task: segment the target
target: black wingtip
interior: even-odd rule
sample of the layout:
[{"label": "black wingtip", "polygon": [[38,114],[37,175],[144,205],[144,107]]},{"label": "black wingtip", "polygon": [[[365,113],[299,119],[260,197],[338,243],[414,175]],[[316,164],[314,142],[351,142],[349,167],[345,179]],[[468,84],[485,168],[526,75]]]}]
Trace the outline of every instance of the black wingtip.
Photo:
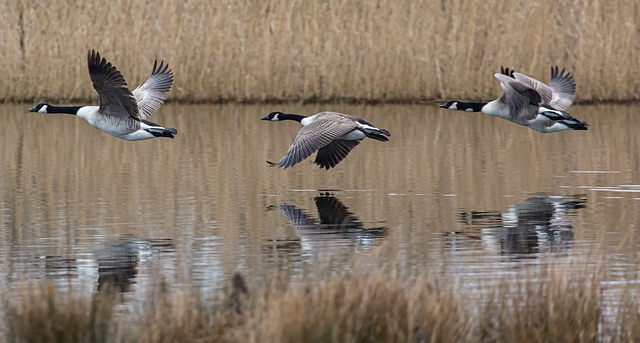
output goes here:
[{"label": "black wingtip", "polygon": [[162,59],[158,65],[158,61],[157,58],[154,62],[154,63],[152,71],[151,76],[158,74],[171,74],[173,70],[169,69],[169,64],[164,62]]},{"label": "black wingtip", "polygon": [[336,165],[338,164],[336,162],[334,165],[330,165],[332,164],[327,162],[320,163],[312,161],[310,161],[310,163],[317,166],[321,169],[323,169],[328,170]]},{"label": "black wingtip", "polygon": [[514,74],[513,76],[514,70],[512,68],[501,66],[500,68],[501,74],[507,75],[508,76],[514,78]]},{"label": "black wingtip", "polygon": [[275,163],[267,160],[266,162],[267,162],[270,167],[274,167],[278,165],[278,163]]}]

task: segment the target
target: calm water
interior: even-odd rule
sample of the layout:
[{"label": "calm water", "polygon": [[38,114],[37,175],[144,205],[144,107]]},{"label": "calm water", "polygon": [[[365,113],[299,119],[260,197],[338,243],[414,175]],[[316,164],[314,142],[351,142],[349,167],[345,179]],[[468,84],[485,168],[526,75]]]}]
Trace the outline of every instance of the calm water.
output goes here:
[{"label": "calm water", "polygon": [[[639,105],[572,106],[572,114],[591,125],[591,130],[543,134],[485,115],[441,110],[435,105],[350,106],[346,105],[165,105],[154,121],[178,128],[178,138],[135,142],[122,141],[100,132],[74,116],[45,116],[25,112],[31,104],[0,106],[2,144],[0,150],[0,286],[5,292],[17,289],[23,280],[52,279],[61,285],[92,292],[111,281],[119,285],[128,299],[136,299],[151,286],[163,281],[175,288],[194,285],[206,291],[224,287],[233,271],[240,271],[252,279],[278,274],[292,280],[311,280],[320,264],[337,271],[349,268],[352,259],[387,261],[414,272],[434,267],[449,271],[463,282],[491,282],[497,274],[520,273],[545,261],[566,261],[576,257],[585,263],[605,257],[612,267],[612,283],[634,272],[639,240],[637,225],[640,213]],[[273,110],[310,114],[327,109],[358,115],[391,132],[390,142],[365,141],[334,169],[326,171],[304,162],[286,170],[268,167],[266,161],[281,158],[300,127],[295,122],[260,122],[260,117]]]}]

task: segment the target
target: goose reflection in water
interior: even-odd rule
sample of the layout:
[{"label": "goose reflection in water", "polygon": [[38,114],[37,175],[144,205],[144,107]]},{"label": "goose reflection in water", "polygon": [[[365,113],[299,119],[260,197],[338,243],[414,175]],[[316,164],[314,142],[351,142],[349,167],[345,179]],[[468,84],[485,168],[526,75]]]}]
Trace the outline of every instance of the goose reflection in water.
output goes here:
[{"label": "goose reflection in water", "polygon": [[[285,241],[279,240],[270,248],[287,252],[288,255],[296,250],[318,254],[326,253],[334,256],[338,252],[351,253],[355,251],[367,250],[379,244],[388,234],[388,227],[374,227],[368,228],[339,200],[331,194],[325,193],[314,197],[315,206],[318,214],[317,218],[313,217],[302,209],[290,204],[279,205],[279,210],[287,219],[293,227],[298,238],[294,240]],[[273,205],[268,209],[275,209]]]},{"label": "goose reflection in water", "polygon": [[123,239],[123,240],[104,244],[95,253],[96,260],[98,265],[98,291],[108,288],[122,292],[126,292],[130,291],[138,273],[138,267],[141,256],[150,256],[156,253],[163,252],[169,252],[174,250],[174,243],[169,239],[153,239],[149,240]]},{"label": "goose reflection in water", "polygon": [[573,195],[571,196],[538,196],[529,198],[525,202],[514,205],[503,212],[490,212],[462,211],[458,213],[458,221],[469,226],[463,230],[446,234],[453,239],[449,242],[454,245],[453,249],[469,249],[462,241],[476,240],[480,241],[483,249],[493,251],[500,255],[517,255],[521,257],[539,253],[564,251],[572,246],[574,237],[573,228],[571,224],[571,217],[575,215],[577,210],[585,207],[586,195]]},{"label": "goose reflection in water", "polygon": [[111,243],[107,244],[96,253],[96,258],[98,265],[98,291],[102,290],[106,287],[110,287],[121,292],[125,292],[129,290],[134,281],[137,274],[138,261],[139,261],[137,244],[131,241],[122,241],[124,242]]}]

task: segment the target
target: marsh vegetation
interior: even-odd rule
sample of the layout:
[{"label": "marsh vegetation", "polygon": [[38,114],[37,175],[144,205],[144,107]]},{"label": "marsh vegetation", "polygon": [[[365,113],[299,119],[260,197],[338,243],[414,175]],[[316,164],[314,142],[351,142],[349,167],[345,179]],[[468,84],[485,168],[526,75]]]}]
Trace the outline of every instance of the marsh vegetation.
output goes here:
[{"label": "marsh vegetation", "polygon": [[640,7],[637,1],[530,1],[522,0],[506,2],[484,1],[350,1],[334,0],[318,2],[294,1],[248,1],[162,0],[153,2],[117,0],[108,2],[88,1],[72,3],[61,1],[8,1],[0,4],[4,40],[0,40],[0,100],[74,100],[95,97],[86,72],[86,50],[95,48],[119,68],[131,86],[137,85],[149,75],[154,58],[164,59],[175,70],[176,82],[168,100],[197,101],[328,101],[332,100],[385,101],[415,101],[450,98],[479,99],[495,97],[499,86],[492,76],[502,64],[548,82],[550,65],[559,65],[573,72],[578,82],[578,101],[613,100],[635,100],[639,99],[638,22]]}]

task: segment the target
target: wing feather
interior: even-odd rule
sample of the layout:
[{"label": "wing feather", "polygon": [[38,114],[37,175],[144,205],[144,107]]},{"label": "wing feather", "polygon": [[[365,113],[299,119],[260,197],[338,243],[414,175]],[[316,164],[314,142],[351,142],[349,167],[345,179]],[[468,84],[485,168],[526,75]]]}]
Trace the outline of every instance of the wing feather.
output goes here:
[{"label": "wing feather", "polygon": [[553,97],[553,92],[551,88],[545,84],[533,78],[526,75],[515,72],[514,71],[513,75],[516,80],[521,83],[528,86],[537,92],[540,96],[542,100],[542,104],[552,105],[551,104]]},{"label": "wing feather", "polygon": [[551,77],[549,86],[552,91],[552,98],[550,105],[556,109],[566,111],[567,108],[571,106],[576,92],[576,83],[571,73],[565,71],[564,67],[560,72],[558,67],[556,66],[551,68]]},{"label": "wing feather", "polygon": [[291,224],[296,230],[299,229],[312,228],[318,225],[318,223],[306,213],[302,210],[298,208],[293,205],[285,204],[287,205],[281,205],[280,208],[281,213],[288,219]]},{"label": "wing feather", "polygon": [[137,120],[141,120],[138,110],[138,106],[135,98],[129,89],[125,80],[117,68],[100,56],[100,54],[94,50],[88,51],[88,69],[94,88],[97,92],[100,100],[100,110],[103,115],[128,118],[131,117]]},{"label": "wing feather", "polygon": [[172,71],[169,67],[169,65],[161,61],[159,67],[156,59],[151,74],[147,81],[132,91],[140,110],[140,115],[142,119],[157,112],[166,99],[174,80]]},{"label": "wing feather", "polygon": [[336,139],[329,144],[319,150],[314,163],[318,165],[322,168],[329,169],[334,167],[348,155],[350,151],[356,147],[360,142],[359,140],[344,140]]},{"label": "wing feather", "polygon": [[537,117],[537,109],[542,103],[542,99],[539,93],[528,85],[520,82],[516,79],[510,77],[496,72],[495,77],[499,80],[504,92],[504,99],[508,106],[512,121],[520,123],[524,123]]},{"label": "wing feather", "polygon": [[335,116],[329,116],[327,117],[321,117],[315,121],[303,127],[298,133],[292,144],[282,159],[280,160],[279,165],[284,168],[290,167],[300,162],[308,157],[316,151],[328,145],[333,141],[357,128],[357,123],[347,118],[341,119]]}]

